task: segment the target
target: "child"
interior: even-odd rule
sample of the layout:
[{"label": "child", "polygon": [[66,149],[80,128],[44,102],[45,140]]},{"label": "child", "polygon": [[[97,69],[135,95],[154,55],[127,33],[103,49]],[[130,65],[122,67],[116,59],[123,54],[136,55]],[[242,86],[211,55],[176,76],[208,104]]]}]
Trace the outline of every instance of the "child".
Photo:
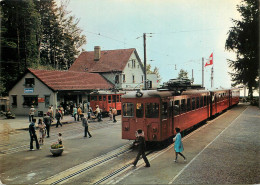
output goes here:
[{"label": "child", "polygon": [[109,113],[110,121],[112,121],[112,108],[110,107]]},{"label": "child", "polygon": [[62,134],[60,132],[58,135],[58,142],[61,146],[62,144]]}]

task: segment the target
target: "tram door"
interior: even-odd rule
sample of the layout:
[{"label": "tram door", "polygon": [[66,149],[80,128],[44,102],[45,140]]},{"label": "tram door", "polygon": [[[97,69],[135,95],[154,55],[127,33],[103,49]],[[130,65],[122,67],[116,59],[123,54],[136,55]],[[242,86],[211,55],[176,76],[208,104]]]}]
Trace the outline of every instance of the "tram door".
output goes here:
[{"label": "tram door", "polygon": [[144,131],[145,135],[148,138],[147,134],[148,132],[145,122],[144,109],[144,103],[140,101],[137,101],[135,105],[135,111],[136,109],[135,114],[136,114],[135,117],[135,126],[136,124],[135,130],[136,130],[140,129]]},{"label": "tram door", "polygon": [[165,140],[164,139],[168,138],[169,132],[170,132],[169,125],[168,120],[169,122],[168,111],[168,102],[166,101],[164,102],[162,102],[161,111],[161,118],[162,126],[161,124],[162,128],[162,136],[165,137],[161,139]]}]

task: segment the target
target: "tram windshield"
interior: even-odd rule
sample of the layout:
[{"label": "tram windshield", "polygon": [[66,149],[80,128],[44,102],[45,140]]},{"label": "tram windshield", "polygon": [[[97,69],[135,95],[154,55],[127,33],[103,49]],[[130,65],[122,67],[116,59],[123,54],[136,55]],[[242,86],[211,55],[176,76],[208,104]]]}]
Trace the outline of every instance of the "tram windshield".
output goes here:
[{"label": "tram windshield", "polygon": [[134,115],[134,104],[132,103],[124,103],[123,106],[123,116],[126,117],[133,117]]},{"label": "tram windshield", "polygon": [[136,117],[139,118],[143,118],[144,108],[142,103],[136,103]]},{"label": "tram windshield", "polygon": [[157,103],[146,103],[145,106],[145,114],[146,118],[158,118],[159,116],[159,104]]}]

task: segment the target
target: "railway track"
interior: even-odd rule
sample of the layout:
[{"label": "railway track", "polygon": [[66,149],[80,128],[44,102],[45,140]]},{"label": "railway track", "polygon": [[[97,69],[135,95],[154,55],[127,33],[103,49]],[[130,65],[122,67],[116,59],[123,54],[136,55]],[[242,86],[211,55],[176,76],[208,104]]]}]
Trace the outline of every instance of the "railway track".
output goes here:
[{"label": "railway track", "polygon": [[94,168],[103,165],[108,162],[115,159],[120,156],[129,152],[133,150],[131,148],[132,144],[131,143],[124,145],[123,146],[108,153],[95,158],[89,161],[87,161],[81,164],[69,169],[51,177],[41,181],[35,184],[52,184],[52,185],[65,183],[72,179],[77,177],[84,172],[89,171]]}]

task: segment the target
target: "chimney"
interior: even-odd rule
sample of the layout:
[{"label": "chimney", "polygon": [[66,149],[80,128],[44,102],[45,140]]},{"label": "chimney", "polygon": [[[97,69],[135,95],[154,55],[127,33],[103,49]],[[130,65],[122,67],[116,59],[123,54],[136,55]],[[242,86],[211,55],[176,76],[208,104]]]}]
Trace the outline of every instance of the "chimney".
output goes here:
[{"label": "chimney", "polygon": [[94,61],[99,61],[101,53],[101,49],[100,46],[95,46],[94,49]]}]

